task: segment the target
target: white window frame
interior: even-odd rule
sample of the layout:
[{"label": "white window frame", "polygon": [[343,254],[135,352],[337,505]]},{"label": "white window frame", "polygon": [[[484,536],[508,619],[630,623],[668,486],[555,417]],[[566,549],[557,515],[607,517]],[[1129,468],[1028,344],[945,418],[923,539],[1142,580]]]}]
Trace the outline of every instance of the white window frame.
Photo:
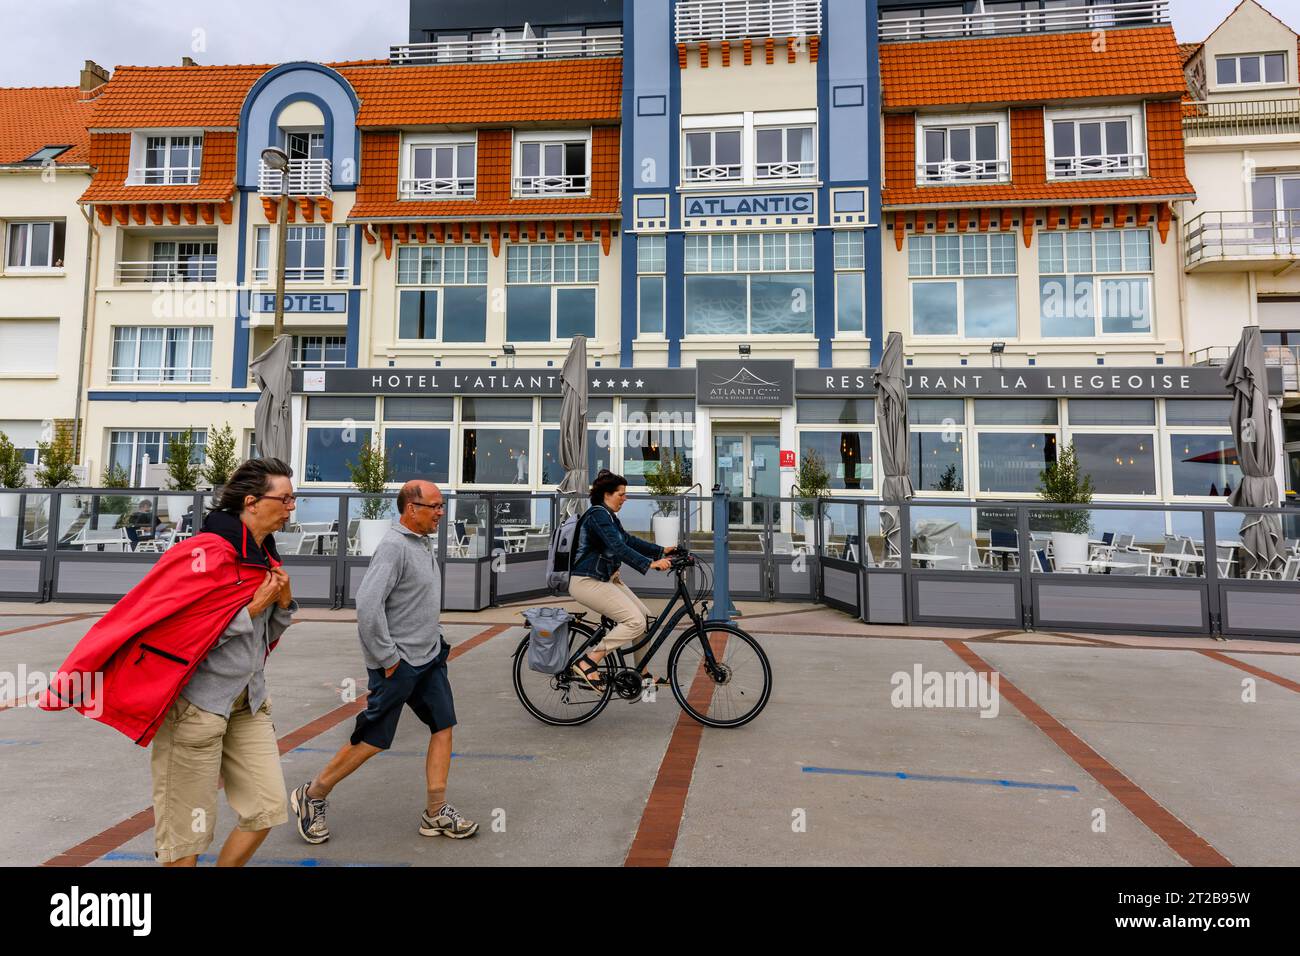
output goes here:
[{"label": "white window frame", "polygon": [[[162,185],[195,185],[201,181],[203,156],[205,151],[204,129],[165,129],[139,130],[132,136],[131,159],[126,186]],[[173,141],[181,137],[198,138],[199,166],[172,167],[171,160]],[[164,138],[166,142],[163,167],[147,167],[148,141],[153,138]],[[151,174],[158,170],[162,171],[161,181],[151,181]],[[196,143],[190,142],[190,160],[192,163]]]},{"label": "white window frame", "polygon": [[[666,313],[666,236],[662,234],[643,234],[638,237],[636,263],[637,325],[637,339],[660,340],[666,337],[667,318]],[[658,281],[661,292],[661,311],[659,317],[661,325],[660,330],[645,330],[642,321],[642,301],[641,292],[643,279]],[[658,246],[658,252],[654,253],[644,269],[642,261],[643,244],[652,244]]]},{"label": "white window frame", "polygon": [[[833,234],[832,247],[835,317],[834,337],[849,339],[866,338],[867,316],[867,308],[865,284],[866,245],[864,235],[860,229],[838,230]],[[843,276],[856,279],[861,291],[862,315],[862,330],[841,330],[838,324],[839,318],[839,304],[840,280]],[[836,240],[841,235],[856,235],[861,245],[862,265],[840,265]]]},{"label": "white window frame", "polygon": [[[399,199],[440,200],[473,199],[476,195],[477,182],[476,175],[479,157],[478,133],[433,133],[411,134],[403,137],[399,174]],[[415,174],[415,152],[419,149],[431,149],[435,151],[430,168],[431,172],[436,171],[436,151],[440,148],[452,149],[454,175],[449,178],[416,179]],[[474,146],[474,165],[467,173],[459,168],[459,149],[463,146]]]},{"label": "white window frame", "polygon": [[981,456],[980,443],[983,434],[1002,434],[1006,433],[1040,435],[1049,435],[1056,445],[1058,457],[1063,446],[1064,413],[1060,400],[1054,400],[1057,414],[1055,424],[989,423],[980,425],[976,420],[977,399],[969,398],[966,405],[967,475],[967,490],[969,498],[1020,500],[1041,500],[1036,491],[1019,492],[982,489]]},{"label": "white window frame", "polygon": [[[1260,52],[1221,54],[1214,57],[1213,71],[1214,89],[1250,89],[1283,87],[1289,85],[1292,59],[1287,50],[1269,50]],[[1260,75],[1261,79],[1257,82],[1241,82],[1240,60],[1255,59],[1259,61]],[[1284,67],[1283,78],[1279,81],[1267,81],[1266,76],[1266,57],[1270,56],[1282,56]],[[1230,83],[1219,81],[1218,67],[1220,60],[1235,60],[1234,72],[1238,79]],[[1295,53],[1294,46],[1290,52]]]},{"label": "white window frame", "polygon": [[[683,115],[680,122],[679,137],[681,162],[679,191],[736,187],[771,186],[777,184],[818,185],[820,168],[818,115],[816,109],[760,112],[748,111],[738,113]],[[792,175],[760,176],[757,161],[757,130],[773,128],[811,128],[811,159],[800,163],[811,163],[811,169],[795,169]],[[737,175],[720,176],[715,173],[706,178],[692,177],[691,170],[696,168],[687,165],[688,152],[686,142],[687,134],[740,132],[741,157]],[[722,168],[712,164],[697,169],[715,171]]]},{"label": "white window frame", "polygon": [[[592,188],[592,136],[590,127],[579,130],[540,131],[515,131],[513,135],[512,162],[512,198],[590,197]],[[567,172],[555,175],[543,173],[545,145],[583,143],[585,147],[585,173],[581,175]],[[526,177],[523,172],[523,148],[527,145],[539,145],[539,175]]]},{"label": "white window frame", "polygon": [[[831,494],[834,498],[877,497],[880,493],[882,468],[880,464],[880,441],[878,435],[878,425],[875,421],[871,423],[795,423],[795,450],[801,461],[803,453],[802,436],[821,433],[841,435],[846,432],[863,432],[868,435],[871,445],[871,478],[869,484],[857,489],[834,489]],[[831,482],[837,480],[832,470],[840,462],[823,461],[824,466],[832,473]],[[714,430],[719,431],[716,423]]]},{"label": "white window frame", "polygon": [[[1124,106],[1084,109],[1044,110],[1044,141],[1046,160],[1046,173],[1048,181],[1070,181],[1144,177],[1148,175],[1147,159],[1148,155],[1145,110],[1142,104]],[[1100,122],[1104,131],[1106,121],[1128,120],[1129,154],[1104,153],[1098,156],[1056,157],[1055,152],[1054,122],[1075,122],[1075,143],[1078,144],[1078,123]],[[1058,170],[1058,162],[1068,162],[1071,166],[1065,170]]]},{"label": "white window frame", "polygon": [[[1123,435],[1148,438],[1153,444],[1151,477],[1154,483],[1154,493],[1145,495],[1120,494],[1096,491],[1098,501],[1143,502],[1158,502],[1165,499],[1164,489],[1172,486],[1164,483],[1166,463],[1164,462],[1165,454],[1162,447],[1167,441],[1161,426],[1162,414],[1158,408],[1155,412],[1152,425],[1090,424],[1072,424],[1069,418],[1069,399],[1061,401],[1058,414],[1063,435],[1061,447],[1069,447],[1078,435]],[[1150,401],[1155,405],[1163,404],[1157,398],[1140,397],[1141,401]]]},{"label": "white window frame", "polygon": [[[570,341],[570,336],[558,336],[558,293],[562,290],[592,290],[594,298],[593,341],[599,340],[600,330],[600,264],[602,260],[599,243],[586,241],[574,242],[514,244],[507,246],[506,281],[507,296],[506,329],[509,328],[508,290],[510,286],[546,286],[550,288],[550,343]],[[597,277],[594,281],[577,279],[577,254],[575,251],[575,279],[571,281],[557,281],[554,276],[554,249],[559,246],[590,247],[595,249],[597,268]],[[522,250],[529,253],[531,263],[531,249],[540,246],[552,247],[551,262],[551,279],[545,282],[531,282],[531,265],[528,278],[523,280],[511,279],[509,275],[509,256],[512,250]],[[523,345],[545,345],[544,341],[530,340],[520,340]]]},{"label": "white window frame", "polygon": [[[291,128],[280,128],[284,138],[283,147],[287,155],[289,138],[295,136],[306,136],[308,141],[308,155],[304,157],[291,157],[291,162],[297,160],[316,160],[329,158],[325,152],[325,133],[320,127],[293,127]],[[311,155],[319,144],[319,156]]]},{"label": "white window frame", "polygon": [[[1022,325],[1019,310],[1019,260],[1014,232],[1005,233],[991,231],[987,233],[920,233],[907,237],[905,248],[908,253],[908,294],[909,334],[918,340],[930,342],[949,341],[953,342],[976,343],[1020,339]],[[966,279],[1012,279],[1016,284],[1016,293],[1013,300],[1016,304],[1015,332],[990,336],[968,337],[965,329],[964,286]],[[930,333],[916,331],[913,289],[921,283],[956,283],[957,328],[955,332]],[[958,272],[953,274],[939,274],[932,269],[931,274],[915,276],[910,272],[910,250],[912,241],[918,239],[934,240],[942,236],[958,237]],[[962,246],[965,237],[988,236],[1011,236],[1015,269],[1011,272],[992,272],[992,249],[989,243],[985,257],[986,271],[965,271],[966,259]],[[931,264],[934,262],[934,242],[931,240]]]},{"label": "white window frame", "polygon": [[[484,348],[487,339],[486,320],[484,340],[475,342],[444,342],[445,320],[446,288],[488,287],[487,274],[491,267],[489,251],[486,245],[451,246],[434,244],[399,246],[397,267],[400,271],[400,256],[404,250],[435,250],[443,257],[449,249],[463,248],[465,252],[465,265],[463,273],[468,280],[470,250],[479,250],[484,260],[484,277],[482,281],[447,281],[444,260],[440,259],[438,281],[429,283],[419,282],[401,282],[398,270],[394,308],[393,343],[395,348],[425,349],[435,344],[460,347]],[[426,338],[409,338],[401,336],[401,312],[404,293],[413,291],[438,293],[437,320],[438,336]]]},{"label": "white window frame", "polygon": [[[346,353],[347,340],[345,335],[314,334],[296,334],[292,336],[293,352],[290,364],[293,369],[315,369],[338,368],[346,367],[346,355],[341,361],[330,361],[323,359],[327,349],[332,342],[334,347],[341,345]],[[322,357],[321,361],[308,363],[303,357],[306,344],[312,341],[318,341]]]},{"label": "white window frame", "polygon": [[[350,285],[351,262],[348,263],[348,277],[344,279],[337,278],[335,262],[337,235],[337,229],[350,227],[335,225],[335,231],[331,231],[328,223],[316,222],[312,223],[296,223],[286,225],[286,261],[290,246],[297,241],[305,255],[307,229],[321,229],[323,233],[323,253],[319,276],[309,276],[307,272],[316,268],[303,265],[286,268],[286,282],[319,285]],[[273,226],[258,224],[253,227],[253,237],[249,244],[250,274],[254,283],[269,283],[274,281],[276,269]],[[266,254],[266,266],[258,266],[259,247],[264,249]],[[295,241],[291,235],[296,229],[301,237]]]},{"label": "white window frame", "polygon": [[[1044,342],[1059,343],[1108,339],[1123,339],[1148,341],[1156,335],[1156,304],[1155,259],[1157,255],[1156,239],[1151,228],[1123,227],[1109,230],[1078,230],[1073,234],[1082,234],[1090,237],[1092,270],[1088,272],[1074,273],[1069,271],[1069,253],[1065,245],[1069,230],[1040,231],[1034,248],[1036,281],[1035,295],[1038,303],[1039,338]],[[1091,279],[1093,286],[1091,297],[1093,304],[1093,332],[1086,336],[1049,336],[1043,333],[1042,314],[1042,277],[1064,275],[1068,280]],[[1101,282],[1108,280],[1136,279],[1147,280],[1148,296],[1147,304],[1151,328],[1146,332],[1106,332],[1103,309],[1106,299],[1101,293]],[[1128,271],[1098,270],[1097,265],[1097,252],[1096,237],[1101,234],[1120,233],[1121,261],[1127,260],[1123,233],[1147,232],[1151,257],[1150,269]],[[1063,262],[1063,272],[1043,272],[1041,242],[1044,236],[1061,235]]]},{"label": "white window frame", "polygon": [[[66,270],[66,245],[67,239],[66,220],[52,219],[11,219],[4,221],[4,242],[3,257],[0,257],[0,271],[8,273],[23,274],[60,274]],[[35,230],[31,226],[49,225],[49,241],[46,249],[49,266],[32,266],[32,239]],[[27,265],[8,265],[14,231],[16,226],[28,226],[24,243],[24,261]],[[62,222],[64,226],[64,265],[56,265],[55,246],[56,226]]]},{"label": "white window frame", "polygon": [[[334,237],[331,246],[332,266],[329,271],[333,282],[348,285],[352,284],[352,243],[354,238],[352,225],[344,223],[334,225]],[[343,265],[339,265],[340,251],[342,253]]]},{"label": "white window frame", "polygon": [[[159,437],[157,459],[150,457],[150,465],[163,464],[170,437],[184,434],[186,428],[136,428],[124,427],[107,429],[105,437],[105,457],[106,467],[111,467],[113,463],[113,434],[130,434],[130,464],[128,470],[131,487],[137,487],[144,484],[147,476],[135,474],[140,458],[141,436],[158,433]],[[198,456],[195,464],[202,464],[205,458],[208,435],[208,428],[194,428],[190,430],[195,441],[194,449]]]},{"label": "white window frame", "polygon": [[[179,384],[210,384],[212,380],[212,355],[215,338],[213,326],[165,326],[113,325],[109,345],[109,383],[114,384],[143,384],[156,385]],[[150,367],[148,371],[157,371],[158,378],[145,378],[140,375],[144,370],[140,363],[141,333],[143,329],[160,329],[162,333],[160,364],[157,368]],[[129,366],[115,365],[119,333],[126,331],[134,331],[133,361]],[[172,366],[167,365],[168,345],[173,332],[187,332],[184,363]],[[194,350],[197,334],[206,331],[209,348],[209,365],[205,368],[196,368],[194,364]]]},{"label": "white window frame", "polygon": [[[977,113],[919,114],[916,119],[915,132],[915,181],[917,186],[943,186],[1010,182],[1009,114],[1005,111]],[[975,143],[974,127],[996,125],[997,155],[992,162],[981,160],[957,161],[946,159],[936,164],[927,163],[925,148],[926,132],[934,130],[970,129],[972,149]],[[931,165],[937,165],[934,179],[930,178]],[[945,153],[950,149],[950,139],[946,138]]]},{"label": "white window frame", "polygon": [[963,421],[949,426],[942,423],[924,424],[917,422],[909,422],[908,456],[910,468],[910,434],[943,434],[954,433],[959,436],[961,447],[962,490],[954,491],[943,491],[923,488],[919,474],[914,476],[916,496],[937,499],[968,499],[973,497],[971,492],[972,464],[970,460],[971,448],[971,436],[969,428],[969,419],[971,412],[967,398],[957,398],[963,405]]},{"label": "white window frame", "polygon": [[[217,278],[218,239],[214,236],[210,238],[185,237],[170,239],[154,239],[150,246],[150,280],[156,283],[190,283],[215,282]],[[184,264],[192,260],[181,260],[181,245],[197,245],[202,247],[198,256],[199,266],[196,278],[191,278],[193,274]],[[169,244],[174,247],[170,258],[159,257],[159,246]],[[211,247],[211,261],[207,261],[207,247]]]}]

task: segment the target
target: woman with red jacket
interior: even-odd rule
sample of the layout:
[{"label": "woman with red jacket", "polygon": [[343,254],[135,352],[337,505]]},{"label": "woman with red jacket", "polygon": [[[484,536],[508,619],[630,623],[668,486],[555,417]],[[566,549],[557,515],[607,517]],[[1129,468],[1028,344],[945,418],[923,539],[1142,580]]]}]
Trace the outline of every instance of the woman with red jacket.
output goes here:
[{"label": "woman with red jacket", "polygon": [[[165,865],[193,866],[212,842],[217,816],[217,790],[221,779],[239,822],[223,846],[216,865],[245,865],[273,827],[287,820],[286,795],[263,672],[265,661],[296,611],[287,574],[282,568],[271,532],[281,529],[296,507],[289,466],[276,458],[246,461],[223,487],[218,507],[205,518],[203,532],[169,549],[143,579],[91,628],[70,654],[39,704],[46,710],[73,708],[127,734],[142,746],[151,746],[156,858]],[[86,675],[102,675],[102,680],[85,680]]]}]

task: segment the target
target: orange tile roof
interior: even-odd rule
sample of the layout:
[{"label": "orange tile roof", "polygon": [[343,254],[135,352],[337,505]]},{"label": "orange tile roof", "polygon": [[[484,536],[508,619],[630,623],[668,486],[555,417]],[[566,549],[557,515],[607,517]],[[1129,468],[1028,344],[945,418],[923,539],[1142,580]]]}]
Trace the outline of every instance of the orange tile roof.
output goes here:
[{"label": "orange tile roof", "polygon": [[209,131],[204,134],[202,165],[199,184],[190,185],[126,185],[129,170],[131,133],[96,133],[91,138],[90,159],[96,170],[93,181],[81,198],[83,202],[110,203],[175,202],[226,202],[233,196],[236,165],[236,133],[232,131]]},{"label": "orange tile roof", "polygon": [[265,65],[233,65],[229,66],[185,66],[161,67],[117,66],[97,103],[91,123],[92,129],[129,129],[151,127],[236,127],[246,95],[258,78],[272,67]]},{"label": "orange tile roof", "polygon": [[621,114],[622,59],[615,56],[583,59],[405,66],[374,65],[340,68],[362,102],[357,124],[364,128],[455,124],[486,125],[526,121],[618,122]]},{"label": "orange tile roof", "polygon": [[1194,42],[1190,43],[1179,43],[1178,47],[1180,62],[1185,65],[1190,58],[1198,51],[1200,50],[1203,44],[1200,42]]},{"label": "orange tile roof", "polygon": [[614,126],[599,126],[592,129],[592,196],[580,198],[520,199],[511,198],[512,161],[511,154],[513,135],[511,129],[484,129],[478,135],[476,198],[464,200],[398,200],[400,132],[368,132],[362,134],[361,176],[354,205],[349,215],[350,220],[497,217],[525,218],[542,216],[552,218],[618,215],[619,209],[619,167],[620,129]]},{"label": "orange tile roof", "polygon": [[71,145],[71,149],[59,155],[55,161],[56,165],[72,165],[85,164],[89,156],[89,136],[86,125],[93,109],[76,87],[48,87],[44,88],[14,88],[0,89],[0,164],[20,163],[46,145]]},{"label": "orange tile roof", "polygon": [[947,105],[968,105],[975,99],[980,103],[1042,102],[1046,100],[1124,96],[1179,96],[1186,86],[1172,28],[1164,27],[1115,29],[1104,32],[1104,49],[1097,49],[1100,39],[1091,33],[1024,35],[881,44],[880,57],[883,107],[888,110]]},{"label": "orange tile roof", "polygon": [[943,186],[917,186],[915,182],[915,118],[913,114],[887,114],[885,118],[885,180],[880,199],[886,208],[910,208],[933,205],[968,205],[980,203],[1017,204],[1147,198],[1193,198],[1195,192],[1185,173],[1180,102],[1151,102],[1146,104],[1148,177],[1079,181],[1047,181],[1043,115],[1042,107],[1013,109],[1010,114],[1011,176],[1010,183]]}]

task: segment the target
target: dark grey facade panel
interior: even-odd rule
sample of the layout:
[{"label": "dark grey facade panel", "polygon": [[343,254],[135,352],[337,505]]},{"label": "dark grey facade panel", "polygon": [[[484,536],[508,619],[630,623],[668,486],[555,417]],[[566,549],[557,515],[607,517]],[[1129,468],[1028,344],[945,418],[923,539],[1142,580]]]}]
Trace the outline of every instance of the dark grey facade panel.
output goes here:
[{"label": "dark grey facade panel", "polygon": [[1225,588],[1223,592],[1224,600],[1224,629],[1242,633],[1256,632],[1263,633],[1296,633],[1300,619],[1300,588],[1285,590],[1239,589]]},{"label": "dark grey facade panel", "polygon": [[1111,628],[1203,630],[1205,625],[1205,595],[1201,588],[1160,588],[1148,582],[1120,585],[1108,582],[1103,586],[1082,586],[1042,582],[1038,585],[1037,622],[1040,626],[1079,627],[1098,626]]},{"label": "dark grey facade panel", "polygon": [[14,559],[0,561],[0,593],[24,594],[37,595],[41,589],[41,560],[30,560]]},{"label": "dark grey facade panel", "polygon": [[869,623],[901,624],[906,623],[904,603],[905,576],[901,574],[868,573],[866,577],[867,583],[867,615]]},{"label": "dark grey facade panel", "polygon": [[940,578],[929,580],[917,578],[915,586],[917,618],[956,620],[1020,622],[1021,610],[1015,582],[1006,580],[978,581],[962,581]]}]

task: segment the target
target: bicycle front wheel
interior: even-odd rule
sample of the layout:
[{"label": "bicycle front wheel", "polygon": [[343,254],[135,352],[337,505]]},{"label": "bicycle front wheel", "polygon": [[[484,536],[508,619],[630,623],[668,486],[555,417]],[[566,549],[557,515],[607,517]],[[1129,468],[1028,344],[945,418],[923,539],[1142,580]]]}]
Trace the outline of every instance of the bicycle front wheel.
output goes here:
[{"label": "bicycle front wheel", "polygon": [[670,652],[668,668],[672,691],[682,709],[695,720],[707,726],[722,728],[739,727],[754,719],[763,709],[771,695],[772,679],[770,664],[762,648],[752,636],[735,625],[721,621],[705,623],[703,629],[693,628],[679,638]]},{"label": "bicycle front wheel", "polygon": [[[542,674],[529,668],[527,659],[528,639],[525,635],[515,652],[513,663],[513,682],[519,700],[527,711],[540,721],[555,726],[575,726],[588,722],[598,715],[609,702],[612,691],[610,680],[613,673],[612,654],[600,663],[607,683],[603,694],[596,693],[582,680],[565,673],[558,675]],[[574,620],[570,625],[570,657],[596,633],[590,624]]]}]

